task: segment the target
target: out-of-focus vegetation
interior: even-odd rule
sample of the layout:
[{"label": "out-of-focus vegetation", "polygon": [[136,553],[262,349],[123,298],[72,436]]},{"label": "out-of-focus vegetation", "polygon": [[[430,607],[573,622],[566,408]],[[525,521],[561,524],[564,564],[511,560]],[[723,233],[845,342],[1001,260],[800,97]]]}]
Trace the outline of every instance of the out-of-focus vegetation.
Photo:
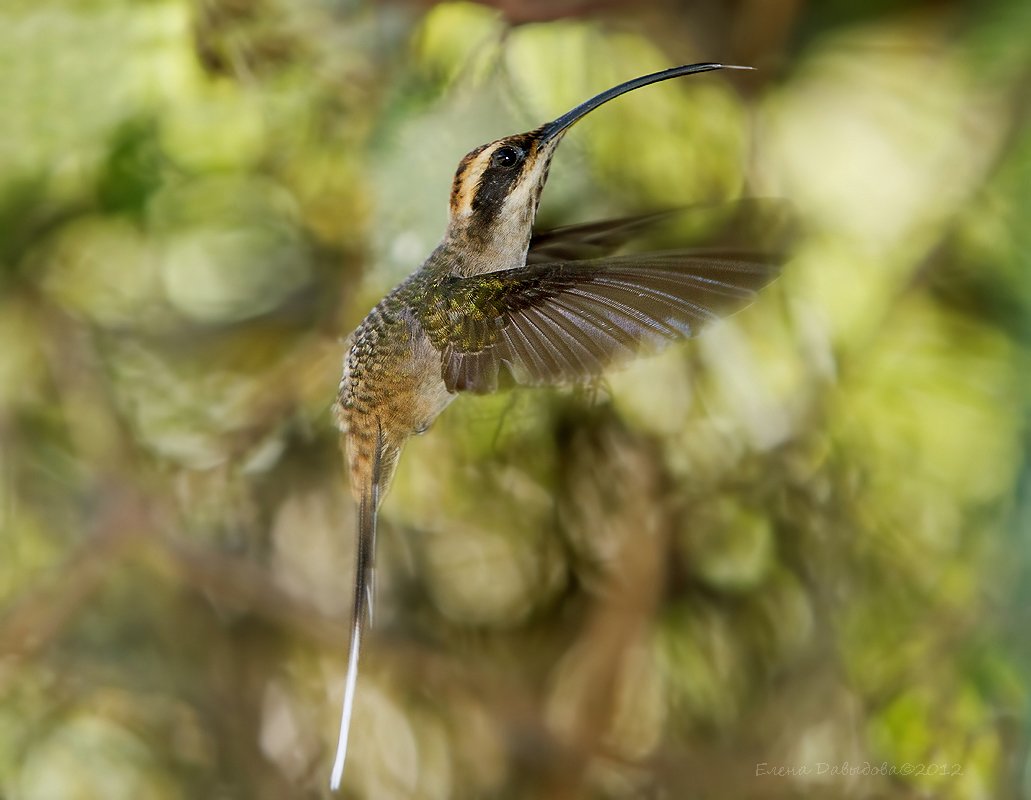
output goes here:
[{"label": "out-of-focus vegetation", "polygon": [[353,512],[329,414],[345,336],[367,308],[429,252],[444,228],[450,174],[472,146],[550,119],[597,91],[639,73],[700,59],[755,64],[760,72],[698,76],[629,95],[588,118],[560,148],[541,214],[548,225],[749,194],[789,198],[804,226],[783,278],[752,308],[693,343],[613,374],[602,392],[537,391],[459,400],[427,435],[410,444],[383,512],[378,611],[359,692],[345,796],[375,798],[802,798],[1018,798],[1031,793],[1029,682],[1031,231],[1031,6],[1024,0],[986,2],[662,3],[506,0],[492,4],[285,0],[5,0],[0,18],[0,796],[14,800],[323,797],[338,715],[350,590]]}]

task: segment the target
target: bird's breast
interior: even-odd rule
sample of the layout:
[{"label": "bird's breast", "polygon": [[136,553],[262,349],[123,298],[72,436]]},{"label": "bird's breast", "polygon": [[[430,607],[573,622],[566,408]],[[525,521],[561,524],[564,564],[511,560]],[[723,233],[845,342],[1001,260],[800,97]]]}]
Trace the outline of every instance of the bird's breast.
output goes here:
[{"label": "bird's breast", "polygon": [[387,310],[377,306],[353,334],[350,347],[344,358],[336,411],[340,427],[346,433],[354,433],[356,427],[380,426],[393,438],[401,440],[426,429],[454,397],[446,389],[441,373],[441,356],[412,314],[406,310]]}]

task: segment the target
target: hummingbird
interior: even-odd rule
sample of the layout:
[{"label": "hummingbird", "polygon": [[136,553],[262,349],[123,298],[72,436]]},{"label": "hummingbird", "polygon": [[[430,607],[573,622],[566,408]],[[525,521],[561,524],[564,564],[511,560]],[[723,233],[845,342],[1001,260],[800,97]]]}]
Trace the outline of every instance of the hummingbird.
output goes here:
[{"label": "hummingbird", "polygon": [[706,71],[753,68],[715,63],[695,63],[640,76],[604,91],[540,127],[477,147],[460,160],[451,188],[449,220],[443,239],[417,270],[384,297],[350,336],[334,411],[345,447],[351,487],[357,506],[357,543],[353,610],[338,744],[331,776],[331,790],[338,790],[343,774],[364,634],[373,614],[377,513],[408,437],[425,432],[459,392],[485,394],[513,385],[550,385],[590,381],[612,364],[694,334],[706,323],[744,307],[779,271],[779,256],[738,249],[687,250],[581,258],[568,256],[570,245],[585,245],[588,253],[604,252],[632,231],[648,224],[656,215],[572,226],[534,234],[534,221],[554,154],[565,133],[581,118],[618,96],[656,82]]}]

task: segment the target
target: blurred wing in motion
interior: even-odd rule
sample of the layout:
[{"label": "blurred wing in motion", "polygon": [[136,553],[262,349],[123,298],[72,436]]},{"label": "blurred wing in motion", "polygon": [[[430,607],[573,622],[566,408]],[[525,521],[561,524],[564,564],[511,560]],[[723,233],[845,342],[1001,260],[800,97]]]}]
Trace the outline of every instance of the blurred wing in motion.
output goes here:
[{"label": "blurred wing in motion", "polygon": [[665,221],[680,213],[681,209],[672,209],[636,216],[571,225],[540,231],[535,231],[530,241],[526,262],[530,265],[560,261],[581,260],[606,256],[614,252],[632,239],[645,233]]},{"label": "blurred wing in motion", "polygon": [[534,232],[529,244],[526,263],[535,264],[600,258],[614,254],[626,245],[635,242],[645,245],[636,249],[657,250],[670,248],[701,247],[741,248],[745,244],[755,250],[786,252],[796,233],[797,218],[789,203],[779,198],[747,197],[733,201],[718,203],[703,203],[667,209],[640,215],[558,227]]},{"label": "blurred wing in motion", "polygon": [[440,300],[422,313],[422,324],[434,345],[442,351],[442,375],[449,391],[490,392],[509,382],[533,385],[584,381],[602,372],[608,365],[626,360],[643,350],[652,351],[671,341],[695,335],[705,323],[743,308],[778,273],[781,256],[738,250],[714,249],[626,255],[592,260],[536,264],[505,271],[449,279],[440,292]]}]

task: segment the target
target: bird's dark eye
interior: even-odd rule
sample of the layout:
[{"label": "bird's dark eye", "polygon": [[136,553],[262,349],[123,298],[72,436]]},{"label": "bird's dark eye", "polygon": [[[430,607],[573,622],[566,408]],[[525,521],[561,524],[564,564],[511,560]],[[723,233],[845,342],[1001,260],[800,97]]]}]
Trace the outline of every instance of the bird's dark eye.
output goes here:
[{"label": "bird's dark eye", "polygon": [[524,156],[523,152],[515,147],[506,145],[498,148],[492,155],[492,165],[504,168],[510,168],[515,166],[521,162]]}]

